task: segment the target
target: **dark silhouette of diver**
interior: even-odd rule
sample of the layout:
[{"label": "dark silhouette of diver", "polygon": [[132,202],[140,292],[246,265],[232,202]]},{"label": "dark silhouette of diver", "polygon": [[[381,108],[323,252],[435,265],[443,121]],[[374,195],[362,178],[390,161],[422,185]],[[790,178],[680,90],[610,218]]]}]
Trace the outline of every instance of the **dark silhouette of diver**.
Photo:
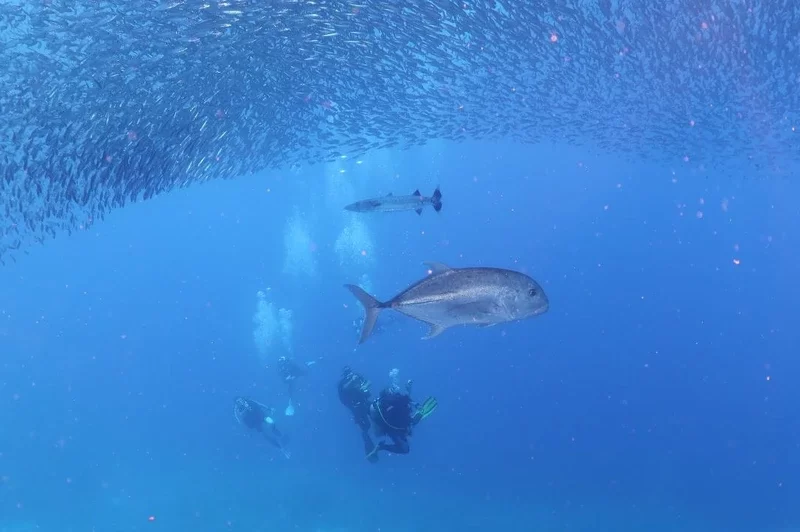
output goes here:
[{"label": "dark silhouette of diver", "polygon": [[337,387],[340,402],[350,410],[355,422],[361,430],[361,434],[364,444],[365,454],[369,454],[374,449],[375,445],[370,435],[370,417],[369,413],[371,400],[370,395],[370,382],[360,375],[354,372],[346,366],[343,371]]},{"label": "dark silhouette of diver", "polygon": [[282,442],[285,439],[283,435],[278,429],[272,416],[275,410],[249,398],[241,397],[236,397],[234,405],[234,415],[237,421],[249,429],[254,430],[262,434],[267,440],[271,444],[276,447],[283,453],[286,458],[290,458],[290,454],[285,448]]},{"label": "dark silhouette of diver", "polygon": [[[413,402],[410,395],[412,382],[408,381],[404,391],[395,384],[383,389],[377,399],[372,401],[369,390],[370,382],[354,372],[346,366],[338,385],[340,401],[351,410],[357,423],[361,429],[367,459],[372,462],[377,461],[379,450],[399,454],[407,454],[410,448],[408,439],[411,435],[414,427],[433,412],[438,405],[436,398],[428,397],[421,405]],[[370,434],[370,428],[379,442],[374,444]]]},{"label": "dark silhouette of diver", "polygon": [[278,369],[283,381],[287,386],[287,391],[289,399],[289,404],[285,410],[285,415],[290,416],[294,415],[294,400],[295,384],[297,379],[308,374],[310,366],[316,363],[316,361],[311,361],[304,364],[297,363],[293,357],[281,356],[278,360]]}]

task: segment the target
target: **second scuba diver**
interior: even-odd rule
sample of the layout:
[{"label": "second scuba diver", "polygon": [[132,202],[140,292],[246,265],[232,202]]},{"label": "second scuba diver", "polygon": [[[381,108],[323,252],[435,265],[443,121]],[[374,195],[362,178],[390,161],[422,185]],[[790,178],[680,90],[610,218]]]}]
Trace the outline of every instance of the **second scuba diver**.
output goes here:
[{"label": "second scuba diver", "polygon": [[277,428],[273,419],[274,409],[248,398],[242,397],[236,397],[234,404],[234,414],[236,421],[251,430],[254,430],[262,434],[267,440],[271,444],[279,449],[286,458],[290,458],[291,454],[285,448],[283,442],[284,436]]}]

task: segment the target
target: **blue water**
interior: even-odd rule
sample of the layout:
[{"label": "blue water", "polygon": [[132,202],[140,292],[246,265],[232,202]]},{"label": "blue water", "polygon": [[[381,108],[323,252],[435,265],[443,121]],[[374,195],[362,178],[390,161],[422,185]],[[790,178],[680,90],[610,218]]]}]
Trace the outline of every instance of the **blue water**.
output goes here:
[{"label": "blue water", "polygon": [[[787,180],[734,178],[680,164],[664,167],[557,145],[435,144],[409,152],[373,153],[363,159],[198,185],[118,210],[85,231],[49,242],[0,271],[0,531],[122,531],[535,531],[787,531],[800,529],[800,428],[796,261],[800,239],[797,184]],[[364,345],[356,346],[360,310],[342,284],[369,275],[376,295],[386,299],[425,274],[425,260],[460,266],[496,266],[523,270],[542,283],[552,304],[549,313],[528,321],[484,329],[459,328],[424,342],[425,327],[407,318],[394,319]],[[440,408],[415,431],[408,456],[383,456],[377,465],[365,461],[358,432],[336,395],[336,380],[346,363],[382,387],[392,367],[414,382],[415,396],[436,395]],[[293,311],[292,353],[300,360],[321,359],[298,387],[295,416],[276,419],[290,438],[291,460],[237,425],[232,415],[232,398],[244,394],[283,410],[287,394],[268,353],[260,355],[253,339],[256,292],[267,289],[270,302]],[[338,255],[334,245],[345,223],[335,183],[352,183],[354,199],[442,187],[444,210],[363,217],[372,242],[368,259]],[[287,223],[297,212],[306,222],[313,273],[287,269]]]}]

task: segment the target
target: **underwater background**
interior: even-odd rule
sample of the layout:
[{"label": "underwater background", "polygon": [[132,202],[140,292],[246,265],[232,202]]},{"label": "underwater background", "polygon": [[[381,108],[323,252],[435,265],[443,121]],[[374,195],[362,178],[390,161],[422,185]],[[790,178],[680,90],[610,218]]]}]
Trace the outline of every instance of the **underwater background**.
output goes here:
[{"label": "underwater background", "polygon": [[[138,3],[0,2],[0,517],[0,532],[226,531],[373,532],[440,531],[800,532],[800,335],[798,135],[800,15],[792,2],[673,2],[666,6],[607,2],[349,2],[148,0]],[[343,284],[358,284],[383,302],[426,275],[428,262],[513,269],[534,277],[550,298],[547,314],[487,328],[456,327],[425,341],[426,326],[394,312],[382,312],[374,336],[358,345],[363,311]],[[393,370],[414,382],[414,396],[437,398],[437,411],[413,432],[409,455],[386,455],[370,464],[350,414],[337,398],[337,381],[346,365],[383,387]],[[239,395],[276,407],[275,422],[287,436],[290,459],[236,422],[232,406]],[[343,206],[366,198],[434,192],[442,192],[442,212],[352,213]],[[284,356],[315,364],[297,383],[291,416],[277,361]]]},{"label": "underwater background", "polygon": [[[556,145],[526,149],[504,144],[434,145],[408,153],[376,152],[357,165],[344,162],[202,185],[114,212],[102,225],[36,249],[2,275],[3,404],[0,507],[7,530],[457,530],[792,530],[798,523],[798,447],[796,285],[792,256],[798,242],[793,182],[732,181],[644,165]],[[389,296],[425,273],[421,261],[433,259],[455,265],[498,265],[530,271],[547,289],[552,309],[537,319],[485,329],[457,328],[424,342],[425,327],[405,318],[392,319],[366,344],[356,348],[361,311],[341,285],[368,277],[376,294]],[[346,363],[380,384],[394,367],[422,393],[435,395],[441,406],[411,438],[411,454],[366,463],[350,414],[336,399],[335,382]],[[273,361],[290,350],[298,360],[321,359],[299,386],[295,416],[277,419],[290,438],[291,461],[238,426],[231,413],[232,398],[243,393],[281,409],[287,400]],[[443,191],[443,212],[403,213],[366,219],[340,210],[341,199],[369,191],[431,189],[438,183]],[[289,339],[277,316],[279,308],[291,310]],[[253,334],[272,335],[270,349],[260,350]],[[342,174],[360,185],[344,186]]]}]

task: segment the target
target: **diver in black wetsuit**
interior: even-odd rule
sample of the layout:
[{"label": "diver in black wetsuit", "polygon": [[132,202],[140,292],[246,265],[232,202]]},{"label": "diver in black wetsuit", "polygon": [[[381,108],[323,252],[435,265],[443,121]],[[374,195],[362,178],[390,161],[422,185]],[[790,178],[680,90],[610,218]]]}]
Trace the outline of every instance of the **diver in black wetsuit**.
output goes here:
[{"label": "diver in black wetsuit", "polygon": [[237,397],[234,404],[234,416],[239,423],[262,434],[271,444],[281,450],[285,457],[290,458],[290,454],[284,447],[282,441],[284,438],[283,434],[278,430],[272,417],[274,409],[268,407],[251,399],[242,397]]},{"label": "diver in black wetsuit", "polygon": [[307,375],[310,367],[316,363],[316,360],[307,362],[303,364],[298,363],[292,356],[281,356],[278,360],[278,369],[283,381],[287,386],[287,392],[289,399],[289,404],[286,408],[285,415],[290,416],[294,415],[294,402],[295,383],[298,378]]},{"label": "diver in black wetsuit", "polygon": [[340,402],[349,409],[353,416],[355,422],[360,428],[365,451],[367,455],[374,449],[375,445],[369,434],[370,428],[370,416],[369,412],[371,400],[370,391],[370,382],[360,375],[354,372],[347,365],[343,370],[342,375],[337,385]]},{"label": "diver in black wetsuit", "polygon": [[394,384],[382,390],[378,398],[370,404],[370,413],[373,429],[379,439],[387,437],[391,442],[379,441],[366,458],[377,460],[378,451],[385,451],[397,454],[407,454],[410,450],[408,438],[412,435],[413,428],[435,410],[438,404],[435,398],[431,397],[427,398],[421,405],[414,403],[410,395],[412,382],[409,380],[404,391]]},{"label": "diver in black wetsuit", "polygon": [[[415,404],[410,397],[411,381],[407,382],[405,390],[401,390],[395,383],[380,392],[380,396],[373,401],[369,392],[370,382],[346,367],[339,382],[339,393],[340,401],[351,410],[357,423],[361,429],[367,459],[372,462],[377,461],[379,450],[400,454],[407,454],[410,450],[408,439],[411,435],[413,427],[432,413],[438,405],[436,398],[430,397],[421,405]],[[379,441],[376,446],[370,435],[370,428]],[[394,369],[390,374],[394,380],[397,373]],[[390,443],[386,442],[383,438],[389,438]]]},{"label": "diver in black wetsuit", "polygon": [[370,455],[377,456],[378,451],[386,451],[398,454],[407,454],[410,449],[408,439],[411,435],[412,429],[415,424],[412,414],[412,403],[410,395],[394,389],[388,388],[381,391],[380,396],[370,404],[370,417],[377,435],[388,437],[392,443],[381,441],[370,451]]}]

